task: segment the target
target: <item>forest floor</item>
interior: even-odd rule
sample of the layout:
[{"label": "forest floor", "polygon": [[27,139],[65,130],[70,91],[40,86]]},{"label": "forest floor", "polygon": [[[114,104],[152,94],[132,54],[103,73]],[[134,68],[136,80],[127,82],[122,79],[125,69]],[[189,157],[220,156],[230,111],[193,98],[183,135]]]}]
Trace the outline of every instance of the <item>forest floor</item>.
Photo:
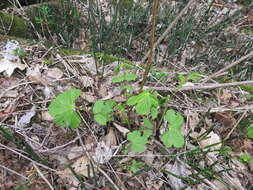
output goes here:
[{"label": "forest floor", "polygon": [[[229,3],[225,1],[212,1],[212,5],[193,1],[184,4],[173,18],[175,25],[171,22],[164,24],[158,18],[157,31],[157,40],[168,29],[169,33],[157,44],[152,66],[143,88],[140,87],[143,81],[146,60],[142,60],[148,52],[150,30],[148,26],[143,31],[131,36],[131,48],[117,46],[117,32],[104,44],[100,41],[93,44],[93,40],[100,34],[99,21],[96,19],[97,33],[93,36],[82,31],[69,48],[58,44],[48,45],[48,41],[57,41],[59,36],[47,27],[44,32],[37,31],[42,36],[47,30],[50,40],[45,36],[37,40],[27,40],[0,34],[0,190],[87,190],[178,190],[182,189],[193,190],[253,190],[253,30],[253,12],[250,4],[246,6],[238,3]],[[4,11],[26,18],[20,9],[11,8]],[[196,12],[206,8],[201,18]],[[83,9],[82,4],[76,4],[78,10]],[[95,51],[95,44],[103,50]],[[67,42],[66,37],[62,34],[62,41]],[[119,43],[127,43],[122,38]],[[161,3],[161,10],[166,6]],[[36,23],[42,25],[38,18]]]}]

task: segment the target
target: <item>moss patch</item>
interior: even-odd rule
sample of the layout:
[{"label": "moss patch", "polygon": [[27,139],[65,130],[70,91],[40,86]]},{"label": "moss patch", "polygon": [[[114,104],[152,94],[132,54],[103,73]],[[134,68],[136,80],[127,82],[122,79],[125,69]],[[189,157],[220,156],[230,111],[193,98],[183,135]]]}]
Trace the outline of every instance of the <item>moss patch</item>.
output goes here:
[{"label": "moss patch", "polygon": [[0,11],[0,18],[2,23],[0,26],[0,34],[7,34],[7,35],[19,37],[24,38],[29,38],[30,34],[29,36],[30,32],[29,31],[27,22],[23,19],[17,16],[16,16],[6,13]]},{"label": "moss patch", "polygon": [[112,62],[117,61],[131,65],[135,65],[134,63],[128,60],[121,58],[106,54],[102,53],[95,53],[82,50],[78,50],[72,49],[63,48],[59,51],[65,55],[69,56],[70,55],[79,55],[88,54],[93,55],[97,58],[102,60],[107,63],[111,63]]}]

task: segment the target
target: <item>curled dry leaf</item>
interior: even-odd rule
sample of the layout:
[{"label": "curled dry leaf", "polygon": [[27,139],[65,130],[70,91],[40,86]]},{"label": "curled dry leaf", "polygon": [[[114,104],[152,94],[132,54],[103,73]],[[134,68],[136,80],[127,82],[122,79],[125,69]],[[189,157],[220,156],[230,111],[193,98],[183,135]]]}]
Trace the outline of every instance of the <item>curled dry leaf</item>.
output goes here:
[{"label": "curled dry leaf", "polygon": [[93,78],[92,78],[88,76],[81,76],[80,80],[81,80],[83,87],[92,87],[94,85],[94,81]]},{"label": "curled dry leaf", "polygon": [[[202,149],[203,148],[204,148],[211,145],[218,143],[220,143],[220,144],[215,145],[210,147],[211,150],[215,150],[220,149],[222,145],[221,144],[220,142],[222,141],[221,140],[219,136],[215,133],[213,131],[209,133],[205,138],[206,139],[201,140],[199,143]],[[206,131],[203,129],[201,133],[202,134]]]},{"label": "curled dry leaf", "polygon": [[63,72],[58,68],[50,68],[45,72],[45,76],[53,79],[58,79],[62,78],[63,74]]},{"label": "curled dry leaf", "polygon": [[[86,177],[93,177],[94,175],[93,170],[87,168],[90,168],[90,162],[88,158],[84,156],[83,156],[79,158],[78,158],[71,166],[76,173],[79,174],[80,174]],[[69,168],[65,168],[64,170],[60,171],[57,172],[57,173],[61,179],[65,182],[74,186],[77,187],[79,183],[78,179],[77,179]],[[91,173],[88,173],[89,172]]]},{"label": "curled dry leaf", "polygon": [[16,106],[15,105],[10,103],[4,110],[0,112],[0,121],[4,120],[5,119],[10,115],[11,115],[14,110],[15,110]]},{"label": "curled dry leaf", "polygon": [[42,75],[41,70],[40,72],[41,68],[39,65],[36,65],[33,67],[28,68],[26,74],[29,80],[37,84],[41,84],[45,86],[48,86],[48,83]]},{"label": "curled dry leaf", "polygon": [[106,145],[104,141],[98,143],[96,149],[95,147],[95,152],[93,156],[91,157],[93,158],[95,162],[102,164],[106,163],[112,158],[115,147],[110,147]]},{"label": "curled dry leaf", "polygon": [[52,121],[53,119],[53,118],[49,113],[48,111],[43,111],[41,114],[41,119],[45,121]]},{"label": "curled dry leaf", "polygon": [[232,128],[236,122],[236,121],[231,112],[218,112],[214,114],[215,119],[216,119],[226,128]]},{"label": "curled dry leaf", "polygon": [[81,95],[81,97],[85,100],[90,103],[95,103],[97,99],[98,98],[91,93],[89,92],[82,92]]},{"label": "curled dry leaf", "polygon": [[114,129],[111,127],[110,126],[108,133],[104,138],[106,146],[111,147],[115,146],[117,145],[117,141]]},{"label": "curled dry leaf", "polygon": [[126,136],[127,134],[128,132],[129,134],[130,130],[124,127],[123,127],[120,125],[114,122],[113,121],[113,125],[117,128],[116,129],[124,135],[122,136]]},{"label": "curled dry leaf", "polygon": [[27,112],[19,119],[18,124],[18,126],[22,128],[26,126],[28,124],[29,124],[32,118],[36,113],[35,111],[36,107],[34,106],[30,109],[31,110]]},{"label": "curled dry leaf", "polygon": [[[18,69],[23,70],[26,68],[26,65],[22,64],[20,59],[18,55],[16,55],[15,50],[19,48],[20,48],[19,44],[18,42],[13,40],[14,41],[8,41],[5,47],[5,50],[0,52],[0,73],[5,72],[6,72],[7,76],[10,77],[16,68],[20,68]],[[4,58],[1,58],[2,57]]]}]

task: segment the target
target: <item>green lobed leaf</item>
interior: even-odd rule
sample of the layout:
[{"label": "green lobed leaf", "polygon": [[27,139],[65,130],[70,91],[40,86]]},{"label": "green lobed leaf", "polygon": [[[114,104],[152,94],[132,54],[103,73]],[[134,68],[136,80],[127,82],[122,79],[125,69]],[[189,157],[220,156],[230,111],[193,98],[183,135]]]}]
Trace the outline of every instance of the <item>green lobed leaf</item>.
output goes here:
[{"label": "green lobed leaf", "polygon": [[174,125],[173,126],[175,125],[177,127],[181,127],[182,123],[183,125],[184,119],[180,113],[173,111],[175,110],[169,109],[171,110],[167,110],[166,115],[165,113],[164,119],[170,123],[170,125]]},{"label": "green lobed leaf", "polygon": [[183,146],[184,144],[184,137],[180,134],[181,133],[177,130],[170,129],[168,130],[163,134],[162,133],[161,139],[164,144],[167,148],[174,146],[177,148],[179,148]]},{"label": "green lobed leaf", "polygon": [[247,136],[252,139],[253,139],[253,125],[249,127],[248,126],[247,132]]},{"label": "green lobed leaf", "polygon": [[98,113],[99,114],[95,114],[94,117],[95,121],[99,124],[102,125],[106,125],[106,124],[109,120],[109,118],[102,114]]},{"label": "green lobed leaf", "polygon": [[181,133],[181,128],[183,124],[184,120],[182,115],[181,114],[170,109],[169,111],[168,109],[164,117],[164,120],[168,121],[170,125],[169,124],[169,128],[161,137],[161,139],[165,146],[169,148],[170,147],[174,146],[178,148],[182,147],[184,144],[184,138]]},{"label": "green lobed leaf", "polygon": [[145,125],[147,128],[148,129],[153,129],[153,124],[146,118],[144,118],[143,121]]},{"label": "green lobed leaf", "polygon": [[106,125],[108,121],[112,120],[111,114],[112,114],[113,108],[116,104],[115,101],[111,100],[105,101],[100,100],[96,101],[93,107],[94,118],[97,123],[101,125]]},{"label": "green lobed leaf", "polygon": [[127,102],[127,105],[135,105],[136,110],[137,114],[141,115],[145,115],[150,113],[152,108],[157,108],[158,106],[158,102],[157,95],[153,94],[152,94],[147,90],[142,92],[139,95],[130,97]]},{"label": "green lobed leaf", "polygon": [[127,139],[131,142],[130,149],[131,147],[131,151],[136,152],[144,152],[145,150],[145,146],[148,142],[148,140],[149,136],[153,133],[152,132],[151,130],[146,130],[142,133],[144,134],[142,136],[141,131],[136,131],[138,130],[131,132],[127,134]]},{"label": "green lobed leaf", "polygon": [[75,111],[75,101],[81,93],[81,90],[77,89],[70,89],[57,96],[51,103],[48,108],[49,112],[49,114],[53,116],[54,118],[54,120],[52,121],[58,125],[66,127],[77,128],[79,125],[81,121],[80,117],[79,116]]}]

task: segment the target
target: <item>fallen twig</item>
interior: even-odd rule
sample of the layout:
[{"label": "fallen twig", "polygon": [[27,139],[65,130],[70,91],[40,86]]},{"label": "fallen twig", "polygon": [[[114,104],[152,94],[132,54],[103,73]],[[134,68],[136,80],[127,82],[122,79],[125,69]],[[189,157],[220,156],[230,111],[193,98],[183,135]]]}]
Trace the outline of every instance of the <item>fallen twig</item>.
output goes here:
[{"label": "fallen twig", "polygon": [[26,180],[28,180],[28,177],[26,177],[11,169],[4,166],[0,164],[0,167],[10,172],[11,173],[15,174],[22,178]]},{"label": "fallen twig", "polygon": [[41,177],[47,184],[49,186],[50,190],[54,190],[53,186],[51,185],[49,181],[48,181],[44,175],[40,170],[37,165],[33,162],[33,165],[35,169],[36,169],[38,173]]},{"label": "fallen twig", "polygon": [[144,89],[153,89],[159,91],[182,91],[195,90],[199,90],[212,89],[217,88],[228,87],[244,85],[249,84],[253,84],[253,80],[249,81],[244,81],[228,83],[218,84],[210,84],[202,85],[190,86],[179,88],[162,87],[157,87],[145,86]]},{"label": "fallen twig", "polygon": [[213,74],[205,79],[204,79],[202,83],[204,83],[215,77],[231,68],[232,67],[242,62],[243,61],[248,59],[249,58],[253,57],[253,51],[251,51],[251,52],[237,60],[228,65],[222,69]]}]

